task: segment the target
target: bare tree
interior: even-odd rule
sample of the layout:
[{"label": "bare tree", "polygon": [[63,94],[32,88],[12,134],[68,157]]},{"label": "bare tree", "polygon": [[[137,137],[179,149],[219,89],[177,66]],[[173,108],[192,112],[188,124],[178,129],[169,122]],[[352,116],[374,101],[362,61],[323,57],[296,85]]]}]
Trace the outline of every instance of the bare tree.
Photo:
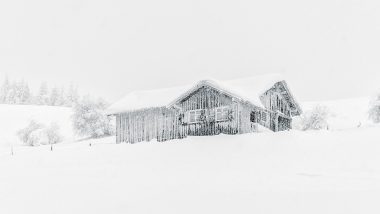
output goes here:
[{"label": "bare tree", "polygon": [[369,119],[373,121],[375,123],[380,123],[380,93],[373,98],[373,99],[370,104],[369,113]]},{"label": "bare tree", "polygon": [[324,106],[319,105],[315,105],[312,110],[307,111],[301,116],[300,121],[300,126],[301,130],[315,130],[328,129],[328,121],[327,121],[329,114],[328,108]]}]

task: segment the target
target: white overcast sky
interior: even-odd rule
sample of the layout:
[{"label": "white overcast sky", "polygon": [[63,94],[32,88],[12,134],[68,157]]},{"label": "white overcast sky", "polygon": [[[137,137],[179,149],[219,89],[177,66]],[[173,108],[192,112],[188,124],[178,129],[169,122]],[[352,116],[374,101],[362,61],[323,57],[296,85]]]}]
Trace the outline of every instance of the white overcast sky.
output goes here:
[{"label": "white overcast sky", "polygon": [[281,72],[286,76],[294,93],[301,101],[334,99],[370,95],[380,87],[380,1],[376,0],[236,0],[232,1],[214,0],[193,0],[189,1],[171,0],[60,0],[6,0],[0,2],[0,79],[6,74],[12,79],[24,78],[36,87],[41,81],[46,81],[51,85],[67,85],[71,82],[78,85],[82,92],[104,97],[112,102],[132,90],[149,89],[187,84],[206,77],[221,79],[231,79],[269,72]]}]

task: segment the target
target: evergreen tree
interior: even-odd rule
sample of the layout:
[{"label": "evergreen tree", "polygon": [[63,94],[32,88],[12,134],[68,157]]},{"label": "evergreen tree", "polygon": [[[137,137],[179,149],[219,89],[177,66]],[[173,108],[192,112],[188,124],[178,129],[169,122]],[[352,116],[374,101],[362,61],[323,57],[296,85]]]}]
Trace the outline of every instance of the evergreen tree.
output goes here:
[{"label": "evergreen tree", "polygon": [[22,100],[21,102],[22,94],[22,83],[20,82],[15,82],[12,84],[13,100],[12,104],[21,104]]},{"label": "evergreen tree", "polygon": [[18,82],[13,85],[13,90],[12,88],[14,95],[14,104],[30,104],[31,98],[31,93],[28,84],[23,80],[19,82]]},{"label": "evergreen tree", "polygon": [[52,89],[50,95],[48,104],[52,106],[56,106],[60,105],[59,102],[59,92],[57,88],[55,87],[53,88]]},{"label": "evergreen tree", "polygon": [[37,101],[36,99],[37,103],[35,104],[42,105],[47,105],[49,103],[48,88],[47,83],[45,82],[43,82],[40,87],[39,92],[37,96]]},{"label": "evergreen tree", "polygon": [[17,98],[18,98],[17,84],[18,83],[14,82],[13,83],[9,85],[8,92],[6,98],[6,102],[4,103],[9,104],[17,104],[18,102]]},{"label": "evergreen tree", "polygon": [[3,104],[7,103],[7,99],[10,87],[10,85],[9,81],[8,76],[6,76],[4,81],[1,87],[0,92],[0,103],[4,103]]},{"label": "evergreen tree", "polygon": [[22,104],[31,104],[31,101],[33,96],[31,91],[27,82],[23,81],[22,84],[22,93],[21,100]]},{"label": "evergreen tree", "polygon": [[68,90],[66,98],[66,106],[73,107],[77,102],[78,104],[79,98],[79,96],[77,87],[76,87],[72,84],[71,84]]},{"label": "evergreen tree", "polygon": [[57,106],[65,106],[66,104],[65,94],[65,90],[64,87],[61,87],[61,88],[58,93],[57,104]]},{"label": "evergreen tree", "polygon": [[50,93],[46,82],[41,83],[38,93],[34,96],[32,92],[29,87],[28,83],[24,80],[10,83],[10,82],[7,76],[4,81],[0,87],[0,103],[7,104],[26,104],[43,105],[62,106],[73,107],[78,101],[80,97],[78,93],[78,89],[72,83],[66,93],[64,87],[59,88],[57,87],[52,88]]}]

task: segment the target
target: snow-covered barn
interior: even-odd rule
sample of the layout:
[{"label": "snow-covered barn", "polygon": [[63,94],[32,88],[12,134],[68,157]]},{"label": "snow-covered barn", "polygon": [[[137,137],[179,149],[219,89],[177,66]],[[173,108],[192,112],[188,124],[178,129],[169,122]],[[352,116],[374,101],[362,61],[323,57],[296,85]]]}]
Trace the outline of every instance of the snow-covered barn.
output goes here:
[{"label": "snow-covered barn", "polygon": [[193,85],[173,88],[133,92],[114,104],[108,110],[108,114],[116,116],[116,126],[117,142],[133,143],[155,139],[161,141],[184,138],[189,136],[217,135],[221,133],[226,134],[239,134],[255,132],[264,127],[273,131],[288,130],[292,128],[292,117],[302,114],[302,110],[289,89],[285,80],[278,73],[228,81],[208,80],[202,80]]}]

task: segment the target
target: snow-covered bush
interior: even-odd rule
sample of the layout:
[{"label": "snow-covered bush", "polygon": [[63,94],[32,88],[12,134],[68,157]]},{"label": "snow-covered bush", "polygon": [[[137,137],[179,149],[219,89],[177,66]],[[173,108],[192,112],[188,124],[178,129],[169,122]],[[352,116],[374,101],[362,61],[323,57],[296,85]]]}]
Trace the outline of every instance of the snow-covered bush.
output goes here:
[{"label": "snow-covered bush", "polygon": [[380,93],[371,101],[369,111],[369,119],[375,123],[380,123]]},{"label": "snow-covered bush", "polygon": [[318,105],[311,110],[307,111],[300,117],[299,122],[298,128],[304,131],[307,130],[315,130],[328,129],[328,122],[329,112],[327,107]]},{"label": "snow-covered bush", "polygon": [[18,133],[18,135],[20,139],[25,145],[34,146],[45,145],[50,144],[54,144],[58,143],[62,141],[62,137],[59,132],[59,127],[57,124],[53,123],[48,127],[40,123],[34,122],[36,121],[31,121],[25,128],[21,129]]},{"label": "snow-covered bush", "polygon": [[96,138],[103,136],[112,135],[114,134],[114,126],[112,125],[111,118],[106,115],[105,112],[107,105],[103,100],[99,100],[95,101],[88,96],[84,96],[74,107],[73,124],[76,134],[80,136],[87,136],[91,137]]},{"label": "snow-covered bush", "polygon": [[29,137],[27,143],[27,145],[32,146],[46,145],[49,144],[49,139],[47,135],[46,131],[43,127],[43,129],[38,129],[32,132]]},{"label": "snow-covered bush", "polygon": [[60,133],[60,128],[57,123],[52,123],[49,127],[45,128],[44,131],[45,132],[48,139],[48,144],[53,144],[60,143],[62,140],[63,139]]},{"label": "snow-covered bush", "polygon": [[[33,120],[31,121],[30,121],[28,125],[24,128],[19,131],[18,132],[17,134],[19,138],[24,144],[33,146],[33,142],[32,144],[30,144],[31,142],[30,141],[32,133],[36,131],[37,130],[42,129],[44,126],[41,124]],[[34,138],[36,137],[35,135]]]}]

